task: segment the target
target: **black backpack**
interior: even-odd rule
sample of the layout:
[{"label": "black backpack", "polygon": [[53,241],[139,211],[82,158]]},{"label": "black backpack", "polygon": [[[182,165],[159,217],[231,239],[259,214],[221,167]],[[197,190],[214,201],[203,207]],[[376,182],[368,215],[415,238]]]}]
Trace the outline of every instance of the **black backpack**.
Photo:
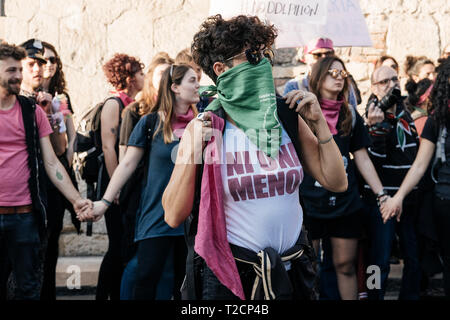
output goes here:
[{"label": "black backpack", "polygon": [[122,100],[118,97],[109,97],[102,101],[84,115],[79,123],[76,135],[76,141],[74,150],[77,154],[78,169],[81,175],[81,178],[89,184],[97,183],[99,175],[103,154],[101,136],[101,112],[104,105],[108,100],[113,99],[119,103],[119,126],[120,124],[121,114],[124,107]]}]

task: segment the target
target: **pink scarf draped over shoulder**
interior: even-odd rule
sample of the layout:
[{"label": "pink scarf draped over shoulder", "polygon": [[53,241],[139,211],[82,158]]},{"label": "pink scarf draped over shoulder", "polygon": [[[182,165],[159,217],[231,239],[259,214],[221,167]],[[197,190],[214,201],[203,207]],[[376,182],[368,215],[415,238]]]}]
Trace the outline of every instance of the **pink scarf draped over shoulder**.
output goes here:
[{"label": "pink scarf draped over shoulder", "polygon": [[226,223],[223,202],[223,187],[221,174],[222,134],[225,123],[225,121],[211,112],[212,120],[212,128],[215,129],[215,134],[206,147],[201,187],[201,197],[199,209],[198,228],[196,237],[194,250],[204,259],[207,265],[212,271],[221,283],[240,299],[245,300],[245,296],[235,260],[232,254],[227,237]]}]

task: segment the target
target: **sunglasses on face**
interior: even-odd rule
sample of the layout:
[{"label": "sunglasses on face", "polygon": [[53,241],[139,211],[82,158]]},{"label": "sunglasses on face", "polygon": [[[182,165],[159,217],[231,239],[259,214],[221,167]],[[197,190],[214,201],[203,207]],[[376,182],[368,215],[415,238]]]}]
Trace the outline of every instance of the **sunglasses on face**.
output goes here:
[{"label": "sunglasses on face", "polygon": [[334,52],[332,51],[328,51],[330,52],[316,53],[312,53],[312,54],[315,59],[319,59],[323,57],[328,57],[334,55]]},{"label": "sunglasses on face", "polygon": [[399,79],[397,78],[399,77],[395,76],[394,77],[386,79],[381,80],[373,84],[378,85],[386,86],[390,81],[394,81],[392,82],[397,83]]},{"label": "sunglasses on face", "polygon": [[55,64],[56,62],[56,57],[52,56],[53,57],[46,58],[44,59],[48,62],[46,63],[50,62],[51,64]]},{"label": "sunglasses on face", "polygon": [[332,69],[331,69],[327,72],[335,79],[337,79],[340,74],[343,79],[344,79],[348,77],[348,72],[344,70]]},{"label": "sunglasses on face", "polygon": [[255,50],[247,49],[247,50],[229,58],[224,61],[228,61],[233,59],[244,54],[245,54],[246,58],[250,64],[257,65],[263,58],[267,58],[272,65],[273,65],[274,52],[270,49],[265,49],[257,51]]}]

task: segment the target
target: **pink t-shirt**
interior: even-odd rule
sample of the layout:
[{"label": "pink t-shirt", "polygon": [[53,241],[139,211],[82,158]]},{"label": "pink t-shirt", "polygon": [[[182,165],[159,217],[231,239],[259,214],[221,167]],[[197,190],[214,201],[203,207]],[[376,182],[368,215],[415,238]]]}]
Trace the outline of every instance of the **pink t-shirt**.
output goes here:
[{"label": "pink t-shirt", "polygon": [[[22,115],[22,110],[17,100],[13,107],[9,111],[0,110],[0,206],[15,206],[28,205],[32,203],[28,183],[30,175],[30,171],[28,167],[28,156],[25,135],[25,130]],[[49,135],[53,132],[45,113],[41,107],[36,107],[36,120],[39,131],[39,137],[41,138]]]}]

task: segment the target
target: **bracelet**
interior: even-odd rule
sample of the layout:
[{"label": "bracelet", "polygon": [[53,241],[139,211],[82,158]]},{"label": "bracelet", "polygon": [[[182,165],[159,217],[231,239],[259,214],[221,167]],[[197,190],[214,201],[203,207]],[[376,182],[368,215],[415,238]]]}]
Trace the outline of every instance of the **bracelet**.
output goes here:
[{"label": "bracelet", "polygon": [[388,195],[385,189],[382,189],[376,196],[377,199],[379,199],[384,196]]},{"label": "bracelet", "polygon": [[112,204],[113,203],[103,198],[100,200],[108,206],[106,207],[110,207]]},{"label": "bracelet", "polygon": [[386,202],[389,197],[388,195],[384,195],[386,196],[382,196],[381,200],[380,198],[377,198],[377,204],[379,208],[384,202]]},{"label": "bracelet", "polygon": [[322,140],[318,139],[319,144],[325,144],[329,142],[333,139],[333,135],[331,135],[330,138],[326,139],[327,140]]}]

